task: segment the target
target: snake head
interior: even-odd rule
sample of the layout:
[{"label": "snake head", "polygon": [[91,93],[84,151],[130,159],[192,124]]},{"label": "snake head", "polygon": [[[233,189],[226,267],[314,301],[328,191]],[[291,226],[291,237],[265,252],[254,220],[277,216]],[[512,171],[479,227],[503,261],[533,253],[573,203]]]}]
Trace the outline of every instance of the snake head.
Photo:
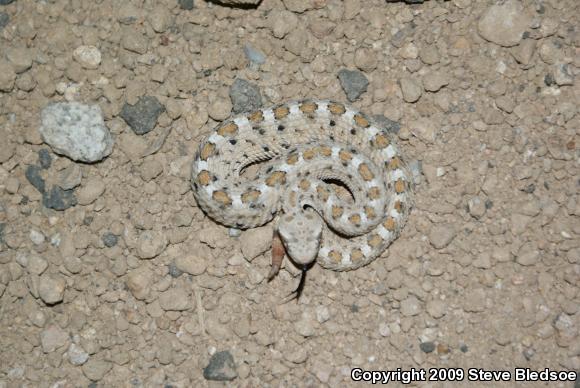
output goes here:
[{"label": "snake head", "polygon": [[318,254],[320,246],[323,228],[323,222],[319,215],[313,210],[309,208],[308,209],[294,212],[287,213],[280,218],[277,226],[277,230],[286,249],[288,255],[297,265],[304,266],[314,262]]}]

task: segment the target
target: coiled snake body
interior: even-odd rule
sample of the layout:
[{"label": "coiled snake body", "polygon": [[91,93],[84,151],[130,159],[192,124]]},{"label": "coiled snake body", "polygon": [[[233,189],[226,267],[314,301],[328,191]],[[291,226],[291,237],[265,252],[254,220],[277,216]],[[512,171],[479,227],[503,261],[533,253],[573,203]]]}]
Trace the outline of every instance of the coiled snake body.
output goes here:
[{"label": "coiled snake body", "polygon": [[[314,261],[326,268],[339,271],[355,269],[367,264],[379,256],[400,233],[407,219],[412,203],[412,180],[392,135],[372,122],[362,113],[344,104],[326,100],[304,100],[290,102],[236,116],[221,124],[201,142],[192,166],[192,184],[195,197],[200,207],[213,219],[227,226],[245,229],[260,226],[276,217],[276,230],[288,255],[298,264],[306,265]],[[241,172],[251,164],[258,164],[256,179],[246,179]],[[352,199],[337,195],[331,182],[340,183],[350,192]]]}]

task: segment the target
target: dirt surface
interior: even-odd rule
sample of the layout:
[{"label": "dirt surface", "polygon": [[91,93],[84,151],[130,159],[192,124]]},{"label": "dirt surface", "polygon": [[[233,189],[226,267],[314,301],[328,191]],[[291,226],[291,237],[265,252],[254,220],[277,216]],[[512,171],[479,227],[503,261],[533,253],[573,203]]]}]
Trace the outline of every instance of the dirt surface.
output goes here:
[{"label": "dirt surface", "polygon": [[[351,380],[351,369],[383,370],[460,367],[465,374],[463,383],[414,382],[419,386],[467,386],[467,368],[514,371],[517,366],[534,370],[580,370],[580,201],[579,190],[580,6],[577,0],[496,1],[454,0],[410,4],[377,0],[265,0],[257,7],[232,8],[223,4],[181,1],[18,1],[0,3],[0,387],[155,386],[175,387],[232,385],[237,386],[364,386]],[[272,226],[237,233],[214,223],[197,207],[190,188],[189,166],[200,138],[231,113],[232,107],[276,103],[306,97],[346,100],[358,94],[337,77],[343,69],[355,71],[370,83],[352,104],[371,115],[381,115],[400,124],[399,143],[417,171],[416,204],[402,235],[383,256],[364,268],[343,274],[312,267],[301,300],[279,304],[298,284],[299,272],[286,261],[278,277],[268,283]],[[115,143],[111,153],[96,163],[77,162],[56,153],[40,138],[41,112],[50,102],[73,101],[99,106]],[[254,89],[245,105],[232,90],[235,79],[247,80]],[[549,386],[574,387],[574,382],[551,382]],[[538,380],[521,386],[547,386]],[[518,386],[513,377],[501,386]]]}]

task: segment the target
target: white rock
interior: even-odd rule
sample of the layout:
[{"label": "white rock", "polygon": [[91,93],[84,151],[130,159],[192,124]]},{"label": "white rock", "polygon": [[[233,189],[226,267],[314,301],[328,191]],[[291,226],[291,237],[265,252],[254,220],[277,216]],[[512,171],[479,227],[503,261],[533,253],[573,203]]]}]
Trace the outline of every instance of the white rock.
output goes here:
[{"label": "white rock", "polygon": [[114,142],[108,129],[104,124],[102,113],[98,105],[90,106],[75,102],[62,102],[49,105],[43,109],[41,116],[41,125],[39,131],[43,139],[55,152],[66,156],[76,161],[93,162],[101,160],[112,152]]},{"label": "white rock", "polygon": [[73,57],[83,68],[90,69],[96,69],[100,65],[102,57],[100,51],[97,47],[93,46],[82,45],[76,48],[73,53]]}]

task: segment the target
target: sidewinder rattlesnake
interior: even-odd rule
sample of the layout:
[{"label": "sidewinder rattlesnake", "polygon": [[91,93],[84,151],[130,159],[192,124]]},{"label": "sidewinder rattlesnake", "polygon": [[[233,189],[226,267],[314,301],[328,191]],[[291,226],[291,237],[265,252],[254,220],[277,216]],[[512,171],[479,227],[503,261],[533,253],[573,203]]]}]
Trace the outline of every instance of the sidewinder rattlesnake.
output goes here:
[{"label": "sidewinder rattlesnake", "polygon": [[[194,195],[200,207],[214,220],[227,226],[244,229],[260,226],[276,217],[275,229],[283,244],[282,248],[295,263],[304,268],[315,261],[326,268],[338,271],[351,270],[367,264],[379,256],[400,233],[408,217],[412,202],[412,179],[392,135],[369,120],[366,115],[345,104],[326,100],[302,100],[289,102],[235,116],[221,124],[201,142],[192,165],[192,183]],[[329,184],[339,182],[349,191],[352,197],[350,201],[337,194]],[[242,174],[245,168],[258,163],[257,179],[248,179]]]}]

